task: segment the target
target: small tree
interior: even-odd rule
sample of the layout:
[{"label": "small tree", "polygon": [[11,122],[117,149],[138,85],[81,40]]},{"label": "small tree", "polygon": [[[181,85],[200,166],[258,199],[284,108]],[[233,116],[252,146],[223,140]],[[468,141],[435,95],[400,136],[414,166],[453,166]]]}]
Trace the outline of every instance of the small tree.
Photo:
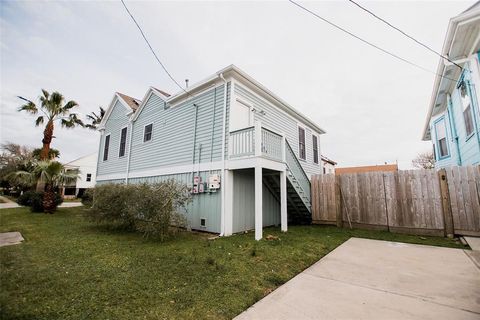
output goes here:
[{"label": "small tree", "polygon": [[18,111],[25,111],[33,115],[37,115],[40,111],[42,115],[38,116],[34,124],[38,126],[46,122],[42,140],[43,146],[40,155],[40,160],[44,161],[49,159],[49,155],[50,145],[54,136],[54,122],[60,122],[61,126],[67,128],[73,128],[76,126],[84,126],[82,121],[79,119],[77,114],[71,112],[73,108],[77,107],[79,105],[74,101],[69,101],[65,103],[65,99],[63,95],[56,91],[51,94],[43,88],[42,91],[42,96],[39,97],[40,105],[38,106],[30,100],[19,96],[20,100],[21,99],[27,102],[19,108]]},{"label": "small tree", "polygon": [[49,213],[53,213],[56,208],[55,189],[69,183],[77,180],[79,172],[78,170],[70,170],[66,171],[63,165],[56,161],[40,161],[35,163],[34,167],[30,172],[26,171],[19,171],[14,174],[15,178],[26,184],[34,185],[35,183],[40,182],[45,185],[45,192],[43,198],[43,207],[45,212]]},{"label": "small tree", "polygon": [[12,173],[19,171],[29,171],[32,166],[33,157],[32,150],[26,146],[22,146],[18,144],[8,142],[1,145],[2,152],[0,155],[0,185],[4,188],[9,191],[10,188],[18,188],[22,190],[26,188],[31,187],[17,182],[11,177]]},{"label": "small tree", "polygon": [[435,160],[433,152],[422,152],[424,153],[419,153],[416,158],[412,160],[412,164],[415,168],[424,169],[431,169],[435,168]]}]

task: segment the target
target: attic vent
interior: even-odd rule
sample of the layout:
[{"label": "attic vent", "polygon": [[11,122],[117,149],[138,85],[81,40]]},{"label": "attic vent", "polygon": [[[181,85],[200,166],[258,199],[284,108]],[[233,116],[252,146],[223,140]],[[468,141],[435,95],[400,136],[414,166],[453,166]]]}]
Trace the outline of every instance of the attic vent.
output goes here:
[{"label": "attic vent", "polygon": [[206,219],[205,218],[201,218],[200,221],[200,226],[202,227],[206,227]]}]

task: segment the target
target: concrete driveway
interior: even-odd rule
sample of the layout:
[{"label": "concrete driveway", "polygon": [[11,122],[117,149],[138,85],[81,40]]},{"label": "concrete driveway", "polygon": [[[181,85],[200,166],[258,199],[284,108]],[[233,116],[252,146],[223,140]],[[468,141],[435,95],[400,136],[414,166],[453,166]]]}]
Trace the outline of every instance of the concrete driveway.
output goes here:
[{"label": "concrete driveway", "polygon": [[463,250],[355,238],[351,238],[315,264],[282,286],[241,314],[235,319],[390,319],[480,319],[480,270]]}]

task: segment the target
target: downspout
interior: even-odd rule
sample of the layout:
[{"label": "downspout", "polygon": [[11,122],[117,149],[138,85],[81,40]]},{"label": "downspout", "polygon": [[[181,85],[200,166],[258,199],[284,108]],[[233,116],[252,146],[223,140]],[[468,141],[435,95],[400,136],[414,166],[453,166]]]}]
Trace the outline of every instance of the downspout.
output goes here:
[{"label": "downspout", "polygon": [[[217,89],[215,86],[214,93],[214,99],[213,112],[212,131],[211,136],[210,155],[210,163],[214,162],[213,161],[213,150],[214,138],[215,128],[216,110],[216,101],[217,95],[216,93]],[[211,172],[212,166],[211,168],[210,166],[210,174]]]},{"label": "downspout", "polygon": [[224,77],[223,73],[219,74],[220,79],[222,79],[224,83],[223,111],[222,122],[223,123],[222,128],[222,158],[221,181],[221,231],[220,236],[224,236],[225,226],[225,186],[226,188],[225,179],[225,148],[226,138],[225,140],[226,132],[226,122],[227,100],[227,82]]},{"label": "downspout", "polygon": [[198,105],[194,103],[193,105],[195,109],[194,127],[193,134],[193,138],[192,157],[192,185],[193,187],[195,168],[195,161],[196,143],[196,133],[197,127],[198,109]]},{"label": "downspout", "polygon": [[128,128],[129,132],[128,149],[127,162],[126,171],[125,184],[128,184],[129,174],[130,163],[131,155],[132,144],[133,128],[133,118],[132,118],[130,119],[129,120]]}]

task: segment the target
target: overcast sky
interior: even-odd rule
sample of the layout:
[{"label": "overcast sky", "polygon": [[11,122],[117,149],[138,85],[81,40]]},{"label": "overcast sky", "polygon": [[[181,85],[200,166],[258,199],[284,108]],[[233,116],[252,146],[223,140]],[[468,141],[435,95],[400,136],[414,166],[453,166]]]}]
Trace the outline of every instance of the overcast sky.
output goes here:
[{"label": "overcast sky", "polygon": [[[398,161],[401,168],[408,168],[417,153],[431,149],[431,143],[420,141],[434,79],[434,75],[394,59],[329,26],[286,1],[270,2],[193,2],[127,1],[128,6],[141,25],[155,50],[178,82],[188,78],[192,84],[231,64],[235,64],[328,131],[321,138],[321,152],[343,166],[379,164]],[[43,128],[34,128],[34,117],[16,112],[21,102],[16,96],[21,95],[37,101],[41,87],[51,91],[57,90],[80,105],[78,112],[83,115],[109,104],[115,90],[142,99],[149,86],[155,86],[171,93],[178,91],[154,59],[120,1],[39,2],[2,1],[0,14],[1,98],[1,143],[8,141],[40,147]],[[347,1],[301,3],[308,8],[382,47],[431,70],[436,70],[438,57],[376,20]],[[405,2],[360,2],[366,7],[437,50],[441,50],[449,19],[469,7],[475,1]],[[61,150],[61,161],[68,161],[98,150],[99,133],[86,129],[67,130],[56,128],[52,147]]]}]

